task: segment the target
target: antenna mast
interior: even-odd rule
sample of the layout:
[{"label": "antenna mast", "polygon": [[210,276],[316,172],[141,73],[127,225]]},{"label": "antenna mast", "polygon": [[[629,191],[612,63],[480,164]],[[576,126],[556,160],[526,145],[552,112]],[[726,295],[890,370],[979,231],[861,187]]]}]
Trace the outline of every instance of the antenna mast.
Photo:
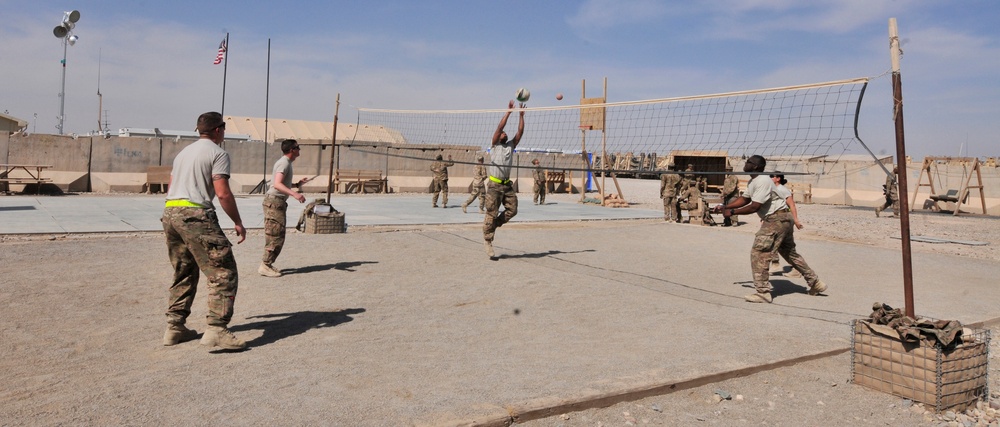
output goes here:
[{"label": "antenna mast", "polygon": [[97,81],[97,94],[99,101],[97,128],[98,132],[103,134],[103,130],[101,121],[102,119],[103,103],[103,99],[102,94],[100,89],[101,77],[101,61],[102,49],[99,49],[99,63]]}]

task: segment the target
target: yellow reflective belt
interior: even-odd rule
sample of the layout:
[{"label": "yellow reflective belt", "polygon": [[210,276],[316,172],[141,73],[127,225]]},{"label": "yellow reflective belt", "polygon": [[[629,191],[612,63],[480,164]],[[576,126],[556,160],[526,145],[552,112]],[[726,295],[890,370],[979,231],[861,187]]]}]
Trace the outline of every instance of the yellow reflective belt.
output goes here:
[{"label": "yellow reflective belt", "polygon": [[501,180],[493,176],[489,176],[489,179],[493,182],[504,185],[512,183],[511,182],[508,178],[508,180]]},{"label": "yellow reflective belt", "polygon": [[167,200],[165,206],[166,207],[187,207],[204,208],[204,206],[190,201],[185,199],[178,199],[176,200]]}]

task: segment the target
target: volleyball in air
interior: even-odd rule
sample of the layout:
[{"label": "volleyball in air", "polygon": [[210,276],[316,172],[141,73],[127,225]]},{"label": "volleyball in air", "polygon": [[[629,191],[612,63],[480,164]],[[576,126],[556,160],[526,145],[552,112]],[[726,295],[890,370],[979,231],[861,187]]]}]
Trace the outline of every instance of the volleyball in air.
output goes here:
[{"label": "volleyball in air", "polygon": [[526,102],[528,101],[530,97],[530,93],[528,89],[524,88],[520,88],[516,91],[515,98],[520,102]]}]

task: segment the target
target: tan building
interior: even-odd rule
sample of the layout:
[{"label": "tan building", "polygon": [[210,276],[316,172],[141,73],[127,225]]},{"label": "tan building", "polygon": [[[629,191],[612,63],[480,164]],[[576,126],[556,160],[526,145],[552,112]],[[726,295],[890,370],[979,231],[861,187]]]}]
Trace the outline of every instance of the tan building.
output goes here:
[{"label": "tan building", "polygon": [[0,113],[0,133],[10,134],[25,131],[28,125],[28,122],[9,115]]},{"label": "tan building", "polygon": [[[223,116],[227,126],[226,133],[249,135],[249,140],[273,142],[286,139],[309,140],[331,140],[333,131],[333,122],[312,121],[270,118],[265,122],[265,118],[257,117]],[[340,143],[353,141],[386,143],[406,143],[405,138],[397,131],[377,125],[372,125],[337,122],[337,139]],[[267,137],[265,139],[265,126]]]}]

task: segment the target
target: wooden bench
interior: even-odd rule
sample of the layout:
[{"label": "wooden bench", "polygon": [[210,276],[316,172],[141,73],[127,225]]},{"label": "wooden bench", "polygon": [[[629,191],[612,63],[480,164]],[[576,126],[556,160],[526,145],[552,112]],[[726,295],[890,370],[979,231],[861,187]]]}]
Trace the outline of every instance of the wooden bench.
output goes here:
[{"label": "wooden bench", "polygon": [[172,167],[173,166],[147,166],[146,193],[148,194],[152,193],[152,189],[154,185],[160,186],[159,190],[165,193],[168,189]]},{"label": "wooden bench", "polygon": [[795,195],[800,194],[802,195],[802,203],[808,204],[812,204],[811,193],[811,183],[788,183],[787,186],[790,191],[792,191],[793,197],[793,201]]},{"label": "wooden bench", "polygon": [[[24,189],[27,190],[29,184],[34,184],[36,187],[36,194],[40,194],[40,190],[43,184],[52,182],[51,178],[41,177],[43,170],[53,167],[50,165],[32,165],[10,164],[0,164],[0,192],[9,192],[9,184],[21,184],[25,185]],[[15,172],[28,176],[9,176]]]},{"label": "wooden bench", "polygon": [[366,170],[344,169],[337,169],[334,179],[334,185],[340,193],[383,193],[387,192],[387,178],[384,177],[381,170]]},{"label": "wooden bench", "polygon": [[0,193],[5,193],[10,192],[9,184],[25,184],[24,191],[26,194],[28,190],[28,185],[36,185],[36,194],[40,194],[41,185],[52,182],[52,178],[0,178]]}]

